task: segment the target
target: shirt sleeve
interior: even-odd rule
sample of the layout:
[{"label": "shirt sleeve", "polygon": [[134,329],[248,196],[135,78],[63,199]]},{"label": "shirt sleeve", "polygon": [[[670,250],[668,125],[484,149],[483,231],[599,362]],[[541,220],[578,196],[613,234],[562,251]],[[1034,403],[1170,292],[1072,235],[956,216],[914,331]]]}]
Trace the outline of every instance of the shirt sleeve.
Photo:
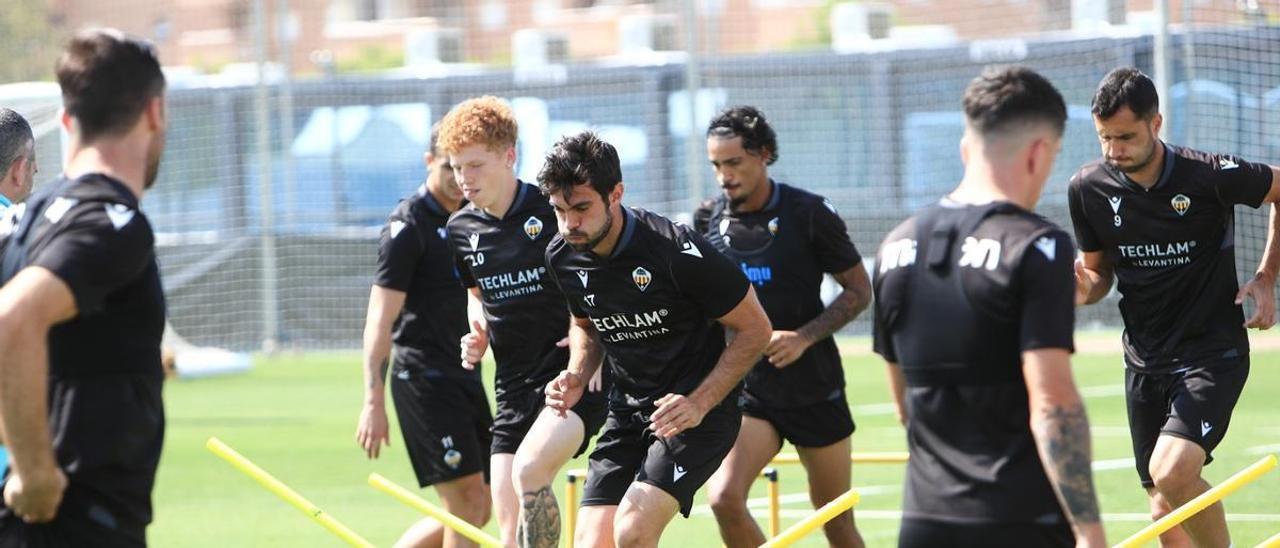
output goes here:
[{"label": "shirt sleeve", "polygon": [[862,263],[861,256],[849,237],[846,224],[830,203],[824,200],[823,203],[812,208],[811,227],[811,240],[814,254],[823,271],[829,273],[838,273],[846,271]]},{"label": "shirt sleeve", "polygon": [[120,288],[135,281],[154,260],[154,237],[149,223],[138,211],[119,204],[91,202],[79,205],[56,223],[48,226],[47,230],[54,230],[47,242],[29,258],[29,265],[46,268],[67,284],[73,294],[79,315],[91,315],[102,309],[108,296]]},{"label": "shirt sleeve", "polygon": [[700,235],[684,229],[678,237],[682,250],[673,254],[670,266],[671,274],[682,293],[700,306],[709,318],[721,318],[734,309],[747,295],[750,284],[740,268],[712,246]]},{"label": "shirt sleeve", "polygon": [[381,228],[377,268],[375,274],[374,284],[381,287],[407,292],[413,280],[413,275],[425,251],[416,222],[411,215],[403,215],[398,212],[390,217],[388,223]]},{"label": "shirt sleeve", "polygon": [[1100,251],[1103,247],[1088,218],[1083,201],[1083,182],[1077,174],[1068,185],[1068,201],[1070,214],[1077,242],[1081,251],[1088,252]]},{"label": "shirt sleeve", "polygon": [[1073,252],[1069,236],[1060,230],[1052,230],[1035,237],[1024,251],[1017,273],[1020,303],[1020,345],[1022,351],[1046,348],[1061,348],[1073,351],[1075,281],[1073,266]]},{"label": "shirt sleeve", "polygon": [[1228,206],[1240,204],[1255,208],[1259,207],[1271,187],[1273,174],[1269,165],[1249,162],[1235,156],[1227,155],[1214,155],[1211,162],[1214,172],[1213,182],[1215,191],[1223,204]]},{"label": "shirt sleeve", "polygon": [[[873,351],[889,362],[897,363],[898,359],[889,328],[888,314],[888,304],[882,294],[884,282],[884,275],[879,267],[873,273],[872,283],[874,299],[872,323],[872,333]],[[880,252],[881,256],[877,257],[877,265],[882,264],[884,248],[883,243]]]}]

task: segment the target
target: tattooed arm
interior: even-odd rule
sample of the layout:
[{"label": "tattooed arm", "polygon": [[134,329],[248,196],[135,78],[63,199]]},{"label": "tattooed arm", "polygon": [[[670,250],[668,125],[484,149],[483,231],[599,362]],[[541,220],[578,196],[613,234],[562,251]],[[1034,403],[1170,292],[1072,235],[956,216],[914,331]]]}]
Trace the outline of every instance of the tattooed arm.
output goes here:
[{"label": "tattooed arm", "polygon": [[363,363],[365,398],[358,424],[356,436],[357,443],[363,448],[369,458],[378,458],[382,444],[389,445],[389,430],[385,408],[385,383],[391,344],[391,331],[393,322],[400,313],[406,297],[405,292],[374,285],[371,291],[363,337]]},{"label": "tattooed arm", "polygon": [[860,263],[844,271],[833,274],[833,278],[844,288],[825,310],[795,331],[774,331],[770,343],[766,348],[764,354],[775,367],[785,367],[797,361],[810,346],[832,335],[859,315],[871,303],[871,284],[864,266]]},{"label": "tattooed arm", "polygon": [[841,285],[842,291],[823,312],[796,331],[810,340],[821,340],[833,334],[857,317],[871,303],[871,283],[866,271],[861,263],[845,271],[833,274],[833,278]]},{"label": "tattooed arm", "polygon": [[1106,546],[1091,470],[1091,443],[1089,425],[1084,406],[1072,378],[1069,353],[1066,349],[1042,348],[1023,352],[1023,370],[1028,392],[1030,411],[1030,427],[1036,440],[1042,463],[1064,511],[1072,523],[1078,546]]}]

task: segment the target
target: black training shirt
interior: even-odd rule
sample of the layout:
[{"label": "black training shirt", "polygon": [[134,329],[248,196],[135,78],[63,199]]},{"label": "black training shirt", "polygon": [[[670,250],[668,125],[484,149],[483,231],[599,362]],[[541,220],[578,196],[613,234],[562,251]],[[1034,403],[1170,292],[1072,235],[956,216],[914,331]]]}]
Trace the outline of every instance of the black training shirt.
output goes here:
[{"label": "black training shirt", "polygon": [[395,369],[420,373],[479,379],[479,368],[468,370],[460,366],[459,340],[468,332],[465,289],[461,285],[445,225],[449,215],[424,186],[400,201],[381,231],[374,285],[407,293],[404,306],[393,327],[392,335],[396,348]]},{"label": "black training shirt", "polygon": [[545,258],[573,316],[590,319],[599,335],[614,379],[613,406],[632,409],[651,409],[653,401],[669,393],[688,394],[695,390],[717,364],[725,345],[724,329],[716,320],[733,310],[745,297],[750,285],[739,268],[691,229],[645,210],[623,207],[621,236],[609,258],[575,250],[558,235],[548,247]]},{"label": "black training shirt", "polygon": [[1065,518],[1044,471],[1029,424],[1030,414],[1021,358],[1023,351],[1052,348],[1073,349],[1074,282],[1071,238],[1047,220],[1008,203],[974,206],[945,203],[926,209],[890,232],[879,249],[874,284],[875,298],[874,347],[887,361],[899,364],[906,381],[907,430],[910,453],[904,496],[904,517],[959,523],[1065,523]]},{"label": "black training shirt", "polygon": [[1069,186],[1069,206],[1080,250],[1102,252],[1113,267],[1121,297],[1120,310],[1125,324],[1124,347],[1127,366],[1143,371],[1159,371],[1180,368],[1184,362],[1246,355],[1249,349],[1242,306],[1233,303],[1239,288],[1235,270],[1234,243],[1234,206],[1239,204],[1257,208],[1272,186],[1272,172],[1267,165],[1247,162],[1234,156],[1207,153],[1166,144],[1162,174],[1149,191],[1101,160],[1088,164],[1073,177]]},{"label": "black training shirt", "polygon": [[495,373],[495,393],[500,397],[507,392],[531,389],[540,390],[568,365],[568,348],[555,346],[568,333],[568,318],[559,289],[548,279],[544,257],[547,246],[556,232],[556,219],[550,203],[534,186],[517,181],[513,203],[503,218],[495,218],[473,204],[463,207],[450,218],[446,226],[462,282],[467,288],[478,287],[482,296],[489,339],[497,366]]},{"label": "black training shirt", "polygon": [[[26,266],[44,267],[65,283],[73,295],[78,313],[73,319],[54,326],[49,333],[49,421],[57,462],[67,475],[70,483],[59,511],[115,525],[123,535],[138,537],[152,518],[151,493],[163,441],[165,420],[161,394],[163,375],[159,350],[165,321],[165,302],[155,256],[153,231],[132,192],[121,183],[105,175],[90,174],[73,181],[63,179],[41,190],[13,211],[14,215],[37,215],[26,237]],[[5,222],[5,253],[17,253],[14,224]]]},{"label": "black training shirt", "polygon": [[[770,198],[762,210],[742,213],[732,211],[724,195],[703,203],[694,215],[695,227],[710,243],[736,263],[754,286],[759,299],[775,330],[797,330],[826,310],[820,296],[824,273],[841,273],[861,264],[861,257],[849,237],[844,223],[829,201],[818,195],[784,184],[768,181],[771,186]],[[746,377],[744,387],[746,394],[767,406],[785,408],[807,405],[841,397],[844,381],[841,359],[833,337],[827,337],[810,346],[795,362],[782,369],[776,368],[763,357]]]}]

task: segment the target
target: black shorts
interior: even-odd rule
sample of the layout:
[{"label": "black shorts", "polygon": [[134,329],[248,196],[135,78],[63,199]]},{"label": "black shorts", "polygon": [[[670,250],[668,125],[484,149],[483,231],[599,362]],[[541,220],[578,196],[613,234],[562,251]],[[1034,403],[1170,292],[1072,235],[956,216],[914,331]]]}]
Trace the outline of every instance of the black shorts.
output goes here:
[{"label": "black shorts", "polygon": [[398,369],[391,377],[391,393],[406,448],[420,486],[425,487],[481,472],[487,484],[489,477],[489,453],[493,420],[482,384],[475,380],[453,378],[428,370],[420,372]]},{"label": "black shorts", "polygon": [[1225,436],[1233,410],[1243,390],[1249,371],[1249,358],[1246,356],[1208,361],[1165,373],[1145,373],[1126,368],[1125,381],[1127,409],[1135,463],[1142,485],[1148,489],[1154,486],[1148,469],[1157,438],[1164,433],[1191,441],[1203,448],[1206,454],[1205,464],[1212,462],[1212,452]]},{"label": "black shorts", "polygon": [[[542,389],[503,393],[497,400],[497,410],[492,429],[491,454],[514,454],[532,426],[545,404],[545,398]],[[590,440],[600,429],[604,423],[607,412],[607,391],[594,392],[584,391],[583,397],[570,410],[584,422],[584,436],[581,445],[575,452],[574,457],[581,455],[588,448]]]},{"label": "black shorts", "polygon": [[817,448],[828,446],[849,437],[855,430],[855,425],[845,398],[845,394],[842,389],[825,401],[807,406],[788,408],[774,408],[744,392],[740,402],[744,415],[769,422],[777,431],[781,437],[796,447]]},{"label": "black shorts", "polygon": [[960,524],[938,521],[909,518],[903,518],[900,524],[898,547],[906,548],[1072,548],[1076,543],[1069,523],[1047,524],[994,523],[988,524]]},{"label": "black shorts", "polygon": [[146,546],[145,525],[139,524],[126,525],[118,521],[112,512],[89,501],[83,496],[77,496],[73,486],[68,488],[54,520],[43,524],[27,524],[6,508],[0,510],[0,548],[75,548],[88,546],[107,548],[138,548]]},{"label": "black shorts", "polygon": [[695,493],[716,471],[736,440],[742,418],[735,397],[729,397],[706,414],[699,425],[668,440],[657,437],[649,428],[650,422],[646,413],[633,410],[611,409],[595,449],[590,455],[588,475],[584,484],[582,506],[618,505],[633,482],[643,482],[657,487],[670,494],[679,502],[681,513],[688,518]]}]

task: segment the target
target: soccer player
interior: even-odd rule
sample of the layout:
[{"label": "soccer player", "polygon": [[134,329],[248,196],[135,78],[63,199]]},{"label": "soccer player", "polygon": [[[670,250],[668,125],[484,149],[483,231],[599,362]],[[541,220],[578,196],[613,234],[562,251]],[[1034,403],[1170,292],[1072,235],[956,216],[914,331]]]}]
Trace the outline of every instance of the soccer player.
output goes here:
[{"label": "soccer player", "polygon": [[560,510],[550,484],[565,461],[585,451],[589,440],[604,422],[605,399],[596,379],[596,390],[565,415],[544,410],[543,388],[565,368],[569,358],[565,339],[569,324],[561,291],[547,278],[544,253],[554,234],[555,215],[535,186],[517,180],[514,171],[517,124],[510,106],[496,97],[479,97],[456,105],[440,123],[439,147],[447,154],[464,197],[469,203],[449,218],[447,232],[462,280],[469,291],[469,331],[461,341],[463,367],[475,367],[491,344],[496,362],[495,389],[497,406],[491,449],[492,492],[503,541],[510,546],[558,546]]},{"label": "soccer player", "polygon": [[1025,67],[988,68],[968,85],[963,100],[967,126],[960,147],[966,173],[953,192],[890,231],[879,250],[875,280],[874,348],[887,361],[893,394],[906,424],[911,458],[908,464],[899,547],[962,546],[1007,547],[1066,546],[1103,546],[1104,539],[1091,473],[1091,447],[1088,420],[1070,370],[1074,318],[1071,240],[1060,228],[1033,213],[1060,147],[1067,113],[1062,97],[1047,80]]},{"label": "soccer player", "polygon": [[[492,418],[478,368],[464,369],[457,365],[458,340],[467,333],[466,292],[459,282],[444,226],[448,218],[463,202],[447,157],[435,146],[437,135],[432,133],[433,148],[424,155],[429,174],[425,183],[398,204],[381,232],[377,270],[371,292],[364,336],[365,401],[355,438],[370,458],[378,458],[382,444],[390,445],[384,397],[388,357],[394,353],[391,393],[408,453],[420,486],[434,485],[447,512],[481,527],[489,520],[491,501],[487,480]],[[400,546],[469,546],[470,540],[432,519],[423,519],[400,538]]]},{"label": "soccer player", "polygon": [[[737,106],[722,112],[712,120],[707,131],[707,150],[723,194],[704,203],[694,214],[695,228],[714,246],[739,265],[753,285],[774,329],[761,361],[746,376],[742,398],[743,420],[735,445],[709,483],[711,504],[725,544],[732,547],[761,545],[767,540],[746,508],[749,489],[786,439],[795,446],[808,475],[810,500],[818,508],[850,489],[850,436],[855,427],[845,398],[842,363],[832,334],[857,316],[870,303],[870,281],[842,220],[825,198],[770,179],[767,168],[778,159],[777,136],[762,112],[751,106]],[[830,546],[863,546],[850,510],[825,523],[824,528]],[[831,273],[844,290],[825,308],[820,297],[823,273]]]},{"label": "soccer player", "polygon": [[[1076,266],[1077,302],[1084,305],[1104,298],[1116,278],[1121,299],[1126,396],[1131,436],[1139,479],[1148,493],[1152,515],[1158,518],[1210,488],[1201,475],[1202,467],[1212,461],[1212,450],[1222,441],[1249,371],[1248,327],[1268,328],[1275,323],[1274,288],[1280,261],[1275,210],[1270,218],[1267,246],[1255,276],[1241,289],[1236,279],[1234,249],[1234,205],[1255,207],[1280,200],[1280,185],[1275,185],[1276,168],[1227,155],[1208,153],[1163,143],[1157,136],[1162,123],[1155,86],[1147,76],[1132,68],[1117,68],[1102,80],[1092,100],[1092,114],[1104,157],[1081,168],[1069,184],[1069,206],[1081,254]],[[1160,537],[1163,545],[1229,546],[1230,542],[1222,503],[1216,503]],[[1256,306],[1256,313],[1246,322],[1241,304],[1250,297]]]},{"label": "soccer player", "polygon": [[32,191],[35,174],[39,172],[36,161],[34,135],[29,124],[19,113],[7,108],[0,108],[0,212],[6,210],[27,197]]},{"label": "soccer player", "polygon": [[151,494],[164,436],[160,343],[166,311],[155,255],[152,227],[138,206],[143,194],[155,181],[166,135],[165,80],[151,45],[113,30],[92,30],[74,35],[55,69],[62,92],[64,111],[61,122],[70,136],[64,176],[26,201],[20,221],[4,225],[3,279],[8,280],[0,291],[0,418],[13,469],[5,479],[0,514],[0,546],[144,546],[145,529],[152,518]]},{"label": "soccer player", "polygon": [[578,538],[583,546],[656,546],[663,530],[678,511],[688,517],[696,490],[712,475],[735,442],[741,421],[737,400],[741,380],[770,341],[769,322],[742,270],[691,229],[650,212],[622,206],[624,188],[616,149],[589,131],[562,139],[551,151],[539,176],[540,187],[555,208],[560,233],[547,249],[547,265],[564,294],[571,316],[569,367],[546,390],[548,405],[563,412],[581,399],[585,380],[597,372],[604,354],[615,380],[605,427],[589,460]]}]

